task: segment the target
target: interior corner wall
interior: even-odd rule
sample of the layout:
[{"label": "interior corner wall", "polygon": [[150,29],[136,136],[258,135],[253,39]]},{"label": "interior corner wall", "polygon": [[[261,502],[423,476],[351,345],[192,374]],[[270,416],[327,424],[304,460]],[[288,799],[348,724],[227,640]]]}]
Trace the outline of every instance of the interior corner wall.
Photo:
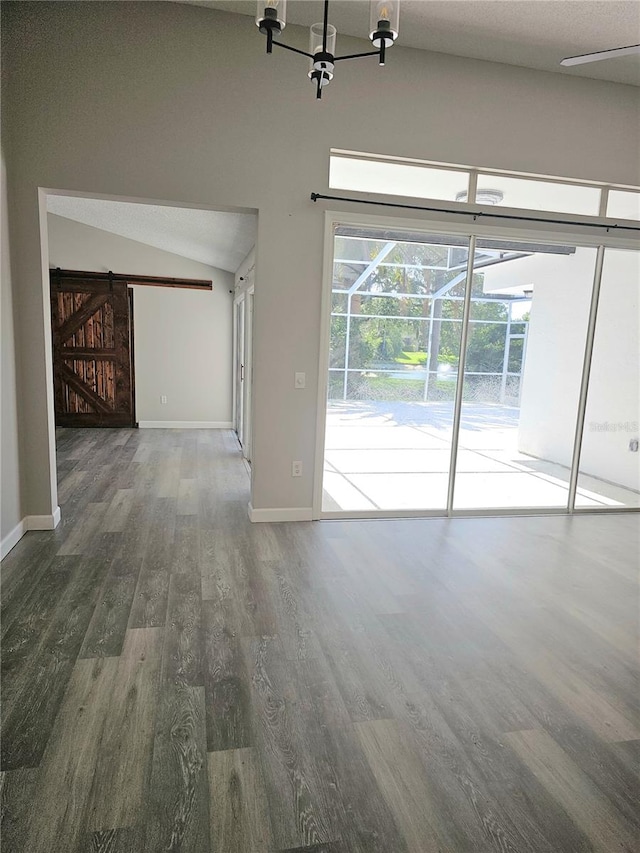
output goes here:
[{"label": "interior corner wall", "polygon": [[1,485],[0,502],[0,538],[3,544],[9,540],[11,534],[23,521],[20,478],[18,410],[12,282],[9,244],[7,195],[5,162],[3,154],[1,165],[1,210],[0,214],[1,236],[0,280],[1,300],[0,307],[1,343],[0,460]]},{"label": "interior corner wall", "polygon": [[[22,391],[30,449],[27,461],[28,502],[46,501],[47,435],[44,343],[41,339],[44,298],[36,267],[40,241],[36,187],[259,211],[255,266],[261,278],[255,294],[252,507],[306,509],[312,505],[317,410],[324,227],[324,206],[309,201],[310,191],[328,192],[329,149],[335,148],[631,185],[639,183],[638,88],[410,49],[395,44],[383,70],[372,61],[345,62],[319,102],[307,78],[304,58],[280,50],[268,56],[251,17],[186,4],[133,2],[121,3],[22,2],[3,6],[2,48],[4,69],[3,132],[11,141],[14,173],[12,255],[16,265],[21,354],[35,380]],[[291,25],[286,29],[286,43],[305,49],[308,31]],[[366,42],[345,37],[340,42],[344,53],[360,51]],[[295,371],[308,374],[306,390],[294,390]],[[291,478],[291,459],[302,460],[304,477]],[[333,202],[332,209],[358,212],[358,207]]]},{"label": "interior corner wall", "polygon": [[141,425],[175,425],[230,426],[232,419],[231,405],[232,387],[232,328],[233,274],[57,215],[48,214],[49,258],[52,267],[100,272],[111,270],[123,274],[212,279],[213,291],[134,285],[134,334],[136,417]]}]

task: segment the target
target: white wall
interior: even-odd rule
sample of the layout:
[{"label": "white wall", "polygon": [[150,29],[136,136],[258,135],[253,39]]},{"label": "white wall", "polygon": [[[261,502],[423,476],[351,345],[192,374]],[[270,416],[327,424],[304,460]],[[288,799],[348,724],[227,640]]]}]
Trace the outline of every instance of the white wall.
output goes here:
[{"label": "white wall", "polygon": [[[344,64],[321,101],[315,100],[303,58],[281,51],[269,56],[251,18],[182,3],[5,3],[2,34],[6,84],[3,113],[15,178],[11,195],[16,227],[12,246],[19,294],[20,346],[33,380],[24,390],[30,451],[26,464],[27,499],[36,511],[50,511],[45,472],[52,466],[42,377],[45,369],[44,296],[38,250],[37,187],[258,210],[254,351],[254,420],[252,504],[256,508],[304,508],[312,505],[324,224],[323,205],[309,202],[310,191],[328,192],[328,159],[330,147],[627,184],[640,184],[637,128],[639,92],[632,87],[408,49],[395,45],[384,70],[368,60]],[[305,48],[309,33],[292,25],[285,30],[287,43]],[[344,37],[340,48],[346,52],[363,49],[363,42]],[[306,391],[294,390],[294,371],[307,373]],[[291,459],[303,460],[304,477],[291,479]],[[333,208],[357,211],[357,207],[332,203]]]},{"label": "white wall", "polygon": [[640,253],[606,250],[605,254],[585,420],[585,429],[579,471],[640,491],[640,452],[630,452],[629,439],[639,439],[640,402]]},{"label": "white wall", "polygon": [[1,208],[0,221],[1,231],[0,266],[1,378],[0,467],[1,479],[0,508],[0,537],[3,542],[3,556],[11,533],[23,520],[20,482],[18,413],[17,406],[17,382],[11,270],[9,247],[8,216],[4,154],[1,163]]},{"label": "white wall", "polygon": [[539,255],[505,264],[505,268],[512,265],[518,284],[525,284],[533,288],[520,409],[519,448],[522,452],[571,467],[588,320],[596,257],[596,249],[577,249],[574,255]]},{"label": "white wall", "polygon": [[[534,286],[520,411],[519,450],[570,467],[572,455],[596,252],[591,249],[578,249],[573,256],[541,255],[513,262],[513,283]],[[640,266],[638,253],[606,250],[580,468],[581,472],[634,489],[640,489],[639,454],[628,452],[629,439],[638,437],[640,414],[639,314]],[[510,263],[488,280],[495,286],[499,275],[506,276]]]},{"label": "white wall", "polygon": [[[124,274],[209,279],[213,281],[213,291],[203,291],[134,285],[134,308],[136,415],[141,425],[152,423],[196,423],[204,425],[229,425],[231,421],[232,367],[232,309],[234,278],[231,273],[59,216],[48,214],[49,258],[51,267],[101,272],[110,270]],[[160,397],[167,396],[167,404],[161,404]]]}]

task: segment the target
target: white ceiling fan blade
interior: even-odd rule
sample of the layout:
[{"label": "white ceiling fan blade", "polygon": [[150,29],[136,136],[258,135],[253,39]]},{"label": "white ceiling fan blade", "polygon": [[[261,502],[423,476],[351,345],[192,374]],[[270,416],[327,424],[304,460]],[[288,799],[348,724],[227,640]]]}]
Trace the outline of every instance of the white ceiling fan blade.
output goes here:
[{"label": "white ceiling fan blade", "polygon": [[569,66],[594,62],[600,60],[636,54],[640,54],[640,45],[629,46],[617,48],[591,53],[564,58],[560,64],[564,66]]}]

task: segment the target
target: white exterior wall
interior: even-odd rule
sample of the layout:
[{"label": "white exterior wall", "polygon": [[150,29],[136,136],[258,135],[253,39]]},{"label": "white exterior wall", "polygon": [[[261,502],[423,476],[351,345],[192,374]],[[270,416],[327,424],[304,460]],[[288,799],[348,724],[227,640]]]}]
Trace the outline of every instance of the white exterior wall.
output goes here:
[{"label": "white exterior wall", "polygon": [[[22,389],[27,451],[22,459],[29,512],[50,512],[53,457],[46,385],[45,289],[39,251],[38,186],[90,193],[258,210],[254,351],[254,419],[252,505],[256,508],[310,508],[314,471],[324,219],[322,205],[309,202],[310,191],[328,192],[328,150],[337,148],[627,184],[640,184],[637,128],[639,92],[633,87],[530,70],[395,46],[384,70],[367,61],[345,64],[321,101],[315,99],[301,57],[280,51],[268,57],[251,18],[194,6],[169,3],[42,3],[8,3],[3,11],[3,57],[7,79],[3,110],[13,179],[11,196],[14,225],[12,251],[20,327],[16,332],[27,379]],[[286,30],[287,43],[305,48],[308,33],[293,25]],[[292,378],[295,370],[307,373],[306,391],[295,391]],[[344,37],[340,49],[349,52],[362,49],[364,42]],[[304,477],[291,478],[291,459],[302,460]],[[333,208],[358,212],[358,207],[333,203]]]},{"label": "white exterior wall", "polygon": [[[213,291],[143,286],[134,286],[134,336],[136,416],[142,426],[152,423],[156,425],[198,424],[204,426],[231,426],[233,274],[66,218],[49,214],[48,221],[50,266],[55,267],[99,272],[111,270],[115,273],[189,278],[212,279]],[[167,404],[160,403],[161,396],[166,396]]]},{"label": "white exterior wall", "polygon": [[538,255],[489,268],[485,276],[485,289],[499,289],[498,285],[517,285],[533,288],[520,406],[519,449],[523,452],[567,466],[571,465],[590,302],[594,276],[596,249],[577,249],[573,255]]},{"label": "white exterior wall", "polygon": [[640,452],[630,452],[629,440],[640,438],[640,262],[640,252],[633,252],[606,250],[605,255],[585,421],[585,429],[579,471],[640,491]]},{"label": "white exterior wall", "polygon": [[[533,287],[533,293],[520,410],[519,451],[566,466],[571,466],[588,320],[595,268],[596,250],[578,248],[575,255],[539,255],[490,268],[485,271],[485,291],[514,287]],[[606,250],[580,468],[583,473],[634,489],[640,489],[640,454],[628,451],[629,440],[637,437],[640,417],[640,350],[638,329],[640,321],[640,257],[637,253]]]}]

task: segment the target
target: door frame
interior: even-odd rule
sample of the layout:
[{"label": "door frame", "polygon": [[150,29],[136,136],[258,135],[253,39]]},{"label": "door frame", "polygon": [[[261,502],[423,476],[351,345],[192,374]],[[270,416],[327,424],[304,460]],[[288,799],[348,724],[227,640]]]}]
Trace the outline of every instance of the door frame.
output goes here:
[{"label": "door frame", "polygon": [[[241,293],[234,299],[233,308],[233,422],[235,431],[242,450],[242,456],[251,463],[252,451],[252,392],[253,370],[253,323],[254,295],[255,289],[253,285]],[[239,358],[244,368],[240,388],[238,380]],[[239,353],[239,328],[242,316],[242,354]],[[238,423],[238,410],[240,406],[241,423]],[[241,399],[237,398],[240,389]]]},{"label": "door frame", "polygon": [[233,342],[234,358],[233,356],[234,374],[233,415],[234,429],[244,455],[244,373],[245,328],[244,317],[246,308],[244,291],[234,302],[233,321],[234,327]]}]

